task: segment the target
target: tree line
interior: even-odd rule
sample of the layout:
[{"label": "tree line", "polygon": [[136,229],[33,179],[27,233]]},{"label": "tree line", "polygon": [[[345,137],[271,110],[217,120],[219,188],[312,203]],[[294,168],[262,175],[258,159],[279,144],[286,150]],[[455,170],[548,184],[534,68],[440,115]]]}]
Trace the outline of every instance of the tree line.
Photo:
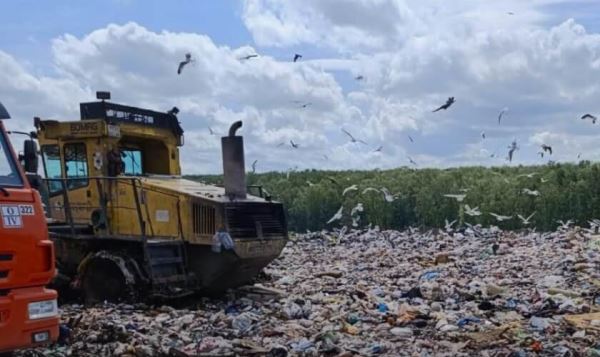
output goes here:
[{"label": "tree line", "polygon": [[[465,167],[445,169],[421,169],[401,168],[389,170],[359,171],[327,171],[313,170],[248,174],[247,179],[248,185],[260,185],[276,200],[283,203],[287,213],[289,230],[299,232],[333,228],[351,224],[350,210],[361,202],[365,210],[360,215],[359,228],[370,224],[389,229],[404,229],[410,226],[426,228],[444,227],[445,221],[460,220],[470,224],[497,225],[504,229],[519,229],[525,227],[516,214],[526,217],[535,212],[529,227],[535,227],[539,230],[554,230],[557,226],[557,220],[572,220],[579,225],[586,226],[589,219],[600,218],[600,164],[582,161],[577,164],[552,163],[542,166],[496,167]],[[222,186],[222,176],[202,176],[194,175],[188,178]],[[482,214],[478,216],[461,215],[461,205],[468,205],[472,208],[478,207]],[[343,219],[326,223],[338,210],[343,205]],[[444,194],[467,194],[462,204]],[[499,223],[489,212],[514,217]],[[342,195],[344,189],[355,184],[358,188]],[[387,201],[381,189],[386,189],[390,194]],[[377,190],[364,190],[370,187]]]}]

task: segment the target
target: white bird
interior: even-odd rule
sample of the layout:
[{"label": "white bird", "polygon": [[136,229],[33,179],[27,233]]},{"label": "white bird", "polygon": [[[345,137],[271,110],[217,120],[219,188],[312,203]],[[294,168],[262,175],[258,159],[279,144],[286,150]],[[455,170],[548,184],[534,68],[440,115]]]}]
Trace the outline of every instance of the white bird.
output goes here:
[{"label": "white bird", "polygon": [[467,203],[465,206],[465,214],[469,215],[470,216],[479,216],[482,214],[478,207],[471,208]]},{"label": "white bird", "polygon": [[522,191],[523,193],[531,196],[536,196],[534,197],[540,196],[540,192],[537,190],[531,190],[527,188],[524,188]]},{"label": "white bird", "polygon": [[211,127],[208,127],[210,135],[215,135],[215,134]]},{"label": "white bird", "polygon": [[349,192],[353,191],[357,191],[358,190],[358,186],[355,184],[344,189],[342,195],[344,196]]},{"label": "white bird", "polygon": [[534,211],[531,215],[526,218],[519,214],[517,214],[517,217],[521,220],[522,224],[526,226],[530,224],[530,221],[532,217],[537,213],[535,212]]},{"label": "white bird", "polygon": [[452,198],[456,200],[458,202],[463,202],[467,195],[465,194],[444,194],[443,196],[448,198]]},{"label": "white bird", "polygon": [[547,183],[549,180],[545,178],[541,177],[543,178],[540,178],[541,183]]},{"label": "white bird", "polygon": [[495,217],[498,222],[502,222],[506,220],[509,220],[513,218],[512,216],[508,216],[500,215],[495,213],[491,213],[491,211],[489,214]]},{"label": "white bird", "polygon": [[450,231],[452,230],[452,226],[458,221],[456,220],[452,220],[454,221],[450,222],[446,219],[445,220],[445,231],[449,232]]},{"label": "white bird", "polygon": [[345,130],[346,129],[341,128],[341,131],[345,133],[350,139],[352,143],[361,143],[367,145],[368,145],[365,141],[358,139],[355,138],[352,134]]},{"label": "white bird", "polygon": [[315,185],[315,184],[308,180],[306,182],[309,187],[311,187]]},{"label": "white bird", "polygon": [[509,147],[508,158],[509,162],[512,162],[513,156],[515,151],[519,149],[518,145],[516,140],[513,140],[513,141]]},{"label": "white bird", "polygon": [[568,230],[570,226],[574,223],[571,219],[570,219],[565,222],[562,220],[558,220],[555,222],[559,223],[560,226],[557,228],[564,230]]},{"label": "white bird", "polygon": [[533,177],[539,174],[535,172],[531,172],[533,173],[523,174],[522,174],[515,176],[518,178],[522,177],[531,178],[535,178]]},{"label": "white bird", "polygon": [[364,209],[362,203],[358,203],[355,207],[353,207],[350,214],[352,219],[352,225],[353,227],[357,227],[360,220],[360,215],[358,214],[364,211]]},{"label": "white bird", "polygon": [[394,201],[395,199],[394,195],[393,195],[389,192],[387,188],[383,187],[382,187],[380,191],[384,194],[384,197],[385,201],[390,203]]},{"label": "white bird", "polygon": [[329,221],[327,221],[327,224],[329,224],[337,220],[339,220],[342,218],[343,214],[343,204],[339,209]]},{"label": "white bird", "polygon": [[254,160],[254,161],[251,166],[252,168],[252,173],[255,173],[256,171],[256,165],[258,161],[259,160]]},{"label": "white bird", "polygon": [[377,189],[372,187],[368,187],[366,188],[362,191],[362,195],[363,195],[369,192],[375,192],[379,193],[380,191]]},{"label": "white bird", "polygon": [[416,162],[409,156],[408,155],[409,162],[415,166],[418,166],[417,162]]}]

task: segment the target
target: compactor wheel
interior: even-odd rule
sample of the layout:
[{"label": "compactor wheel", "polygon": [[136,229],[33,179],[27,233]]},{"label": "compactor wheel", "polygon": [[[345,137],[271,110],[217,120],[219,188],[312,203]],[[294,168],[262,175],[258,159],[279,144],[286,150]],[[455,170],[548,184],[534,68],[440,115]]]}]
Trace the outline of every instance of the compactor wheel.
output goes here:
[{"label": "compactor wheel", "polygon": [[118,302],[127,299],[129,290],[126,279],[118,264],[114,261],[106,258],[95,257],[87,264],[84,272],[81,278],[81,284],[84,300],[86,304],[92,304],[106,301],[111,302]]}]

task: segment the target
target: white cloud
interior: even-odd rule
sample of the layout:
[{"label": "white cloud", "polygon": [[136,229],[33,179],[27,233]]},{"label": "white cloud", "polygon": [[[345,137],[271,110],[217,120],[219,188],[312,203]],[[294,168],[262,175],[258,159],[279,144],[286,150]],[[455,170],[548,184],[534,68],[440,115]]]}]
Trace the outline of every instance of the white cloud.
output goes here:
[{"label": "white cloud", "polygon": [[[574,160],[579,151],[600,158],[600,151],[584,151],[596,126],[578,119],[585,112],[600,114],[600,35],[589,32],[574,20],[555,21],[558,15],[547,11],[545,6],[558,0],[510,1],[495,3],[480,1],[435,2],[386,0],[284,2],[279,0],[247,0],[241,17],[258,45],[234,48],[214,43],[209,36],[191,33],[153,32],[135,23],[106,26],[81,37],[65,35],[52,41],[56,77],[33,75],[9,54],[0,52],[0,98],[21,117],[77,117],[78,102],[91,99],[94,90],[111,90],[114,101],[162,110],[178,105],[187,140],[181,155],[186,173],[221,172],[219,136],[209,135],[208,127],[223,135],[234,120],[243,120],[248,164],[259,159],[258,171],[294,168],[387,168],[408,165],[408,155],[417,161],[420,167],[474,164],[504,164],[505,149],[515,137],[521,146],[515,164],[539,162],[537,151],[542,140],[552,143],[556,160]],[[304,46],[314,53],[327,53],[324,59],[307,56],[297,63],[279,61],[268,55],[270,47]],[[178,76],[175,68],[189,51],[196,60]],[[430,112],[453,95],[457,101],[448,111]],[[349,143],[341,128],[368,142],[369,146]],[[503,107],[511,108],[499,126],[497,115]],[[241,56],[256,52],[262,56],[242,62]],[[290,148],[290,139],[301,145],[299,149]],[[488,138],[481,141],[480,131],[485,131]],[[408,133],[416,139],[414,144],[407,140]],[[372,151],[383,144],[382,154]],[[493,152],[501,159],[488,160]],[[365,77],[360,82],[353,79],[358,75]]]}]

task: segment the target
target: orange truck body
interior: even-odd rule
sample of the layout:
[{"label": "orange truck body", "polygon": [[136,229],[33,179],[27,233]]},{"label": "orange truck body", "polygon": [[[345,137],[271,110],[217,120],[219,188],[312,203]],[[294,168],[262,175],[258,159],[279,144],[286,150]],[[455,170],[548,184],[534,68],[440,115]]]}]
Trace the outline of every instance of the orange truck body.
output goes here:
[{"label": "orange truck body", "polygon": [[[39,193],[31,188],[17,159],[14,150],[10,144],[3,122],[0,119],[0,353],[9,352],[17,349],[36,346],[56,341],[59,333],[59,319],[56,305],[57,293],[45,287],[55,275],[54,254],[53,244],[49,239],[46,220]],[[2,177],[13,184],[2,183]],[[10,174],[3,176],[2,169]]]}]

